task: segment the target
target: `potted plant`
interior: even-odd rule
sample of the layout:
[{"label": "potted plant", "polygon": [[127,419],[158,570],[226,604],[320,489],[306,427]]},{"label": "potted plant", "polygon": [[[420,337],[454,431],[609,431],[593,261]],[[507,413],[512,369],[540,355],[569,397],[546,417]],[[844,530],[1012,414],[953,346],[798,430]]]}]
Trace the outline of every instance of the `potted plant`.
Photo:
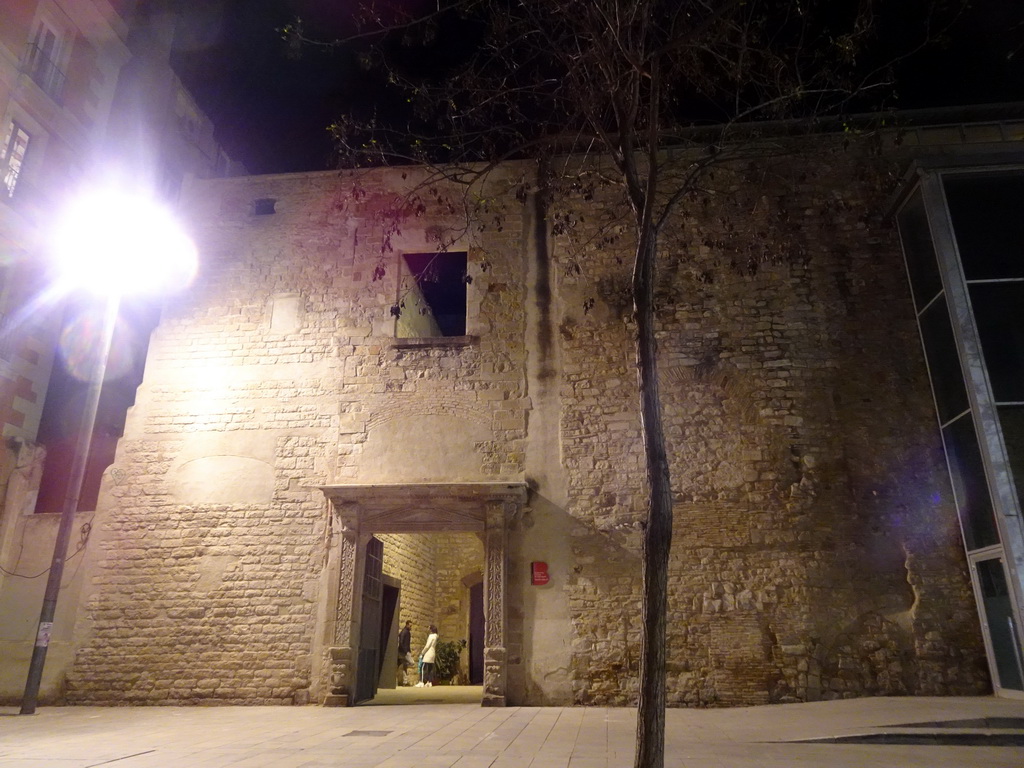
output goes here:
[{"label": "potted plant", "polygon": [[463,639],[456,641],[445,641],[439,640],[436,645],[434,676],[436,684],[452,684],[452,680],[460,671],[460,657],[462,649],[466,647],[467,641]]}]

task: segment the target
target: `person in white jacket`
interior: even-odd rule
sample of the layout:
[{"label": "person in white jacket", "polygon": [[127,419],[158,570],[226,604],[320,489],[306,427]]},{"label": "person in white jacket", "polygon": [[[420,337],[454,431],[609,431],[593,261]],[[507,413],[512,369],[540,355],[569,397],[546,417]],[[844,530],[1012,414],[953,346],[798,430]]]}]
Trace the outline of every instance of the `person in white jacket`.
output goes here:
[{"label": "person in white jacket", "polygon": [[430,625],[428,637],[420,655],[420,659],[422,663],[421,681],[416,684],[416,687],[432,687],[434,676],[434,671],[436,652],[436,646],[438,639],[438,631],[436,625]]}]

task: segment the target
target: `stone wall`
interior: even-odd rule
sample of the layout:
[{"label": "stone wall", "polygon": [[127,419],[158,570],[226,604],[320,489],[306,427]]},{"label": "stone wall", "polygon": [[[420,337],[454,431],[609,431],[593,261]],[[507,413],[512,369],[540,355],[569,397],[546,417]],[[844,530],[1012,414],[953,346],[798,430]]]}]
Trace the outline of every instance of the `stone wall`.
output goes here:
[{"label": "stone wall", "polygon": [[[964,559],[895,231],[882,212],[891,166],[837,144],[823,143],[814,154],[722,169],[708,188],[690,199],[662,236],[657,310],[661,391],[677,503],[670,580],[668,697],[673,705],[733,705],[872,694],[975,693],[986,691],[987,679]],[[643,513],[643,475],[626,294],[631,241],[612,226],[603,241],[581,213],[593,204],[571,196],[556,207],[555,220],[568,223],[556,243],[568,264],[561,292],[578,300],[563,302],[563,443],[573,516],[590,523],[574,537],[575,573],[569,584],[574,628],[574,696],[580,703],[628,703],[635,697],[639,651],[639,536],[631,531]]]},{"label": "stone wall", "polygon": [[[515,359],[522,360],[521,304],[515,291],[517,263],[488,255],[518,237],[517,228],[479,234],[466,243],[474,279],[466,324],[482,338],[470,347],[406,348],[393,347],[394,264],[374,275],[386,233],[374,224],[375,212],[394,196],[387,186],[396,177],[363,178],[340,186],[334,173],[310,176],[256,178],[200,185],[189,200],[203,254],[203,269],[193,289],[168,307],[151,343],[145,377],[101,496],[86,587],[77,625],[79,648],[68,678],[68,700],[95,703],[263,703],[306,700],[318,684],[310,657],[322,600],[329,510],[319,487],[329,482],[458,479],[515,475],[521,462],[526,403]],[[422,227],[394,244],[422,253],[432,244]],[[278,198],[275,216],[254,216],[252,199]],[[438,618],[423,607],[421,629]]]},{"label": "stone wall", "polygon": [[[502,169],[476,197],[475,220],[458,220],[455,191],[442,187],[414,203],[396,192],[416,184],[420,171],[311,174],[197,182],[185,195],[205,267],[193,290],[168,308],[152,342],[145,379],[100,501],[78,628],[80,647],[67,681],[70,701],[100,703],[301,702],[321,684],[309,656],[333,597],[321,577],[332,537],[321,485],[526,480],[532,488],[530,507],[509,532],[507,650],[510,704],[629,704],[635,701],[640,644],[640,538],[645,486],[628,295],[631,253],[627,211],[594,167],[567,168],[572,181],[543,195],[520,192],[535,170],[527,162]],[[896,237],[882,210],[891,162],[827,141],[774,161],[721,169],[662,232],[657,311],[661,385],[676,505],[670,577],[668,695],[673,706],[735,705],[875,694],[968,694],[987,690],[983,652]],[[445,638],[460,638],[465,624],[461,580],[483,561],[471,535],[388,535],[385,572],[403,580],[402,614],[418,626],[438,622]],[[468,253],[467,337],[445,342],[395,339],[396,253],[428,251],[449,240]],[[548,560],[553,581],[541,589],[529,587],[529,562]],[[251,201],[273,197],[277,214],[254,216]],[[436,582],[415,576],[428,568],[432,551]]]},{"label": "stone wall", "polygon": [[270,499],[180,503],[169,481],[185,447],[178,440],[124,440],[119,448],[117,464],[133,481],[109,484],[106,508],[117,510],[98,525],[98,555],[79,627],[84,641],[67,682],[68,700],[77,703],[288,703],[310,684],[312,619],[316,604],[311,582],[319,561],[324,515],[323,504],[294,495],[289,478],[307,463],[310,446],[298,437],[275,440],[275,482]]},{"label": "stone wall", "polygon": [[[470,600],[470,585],[481,580],[484,560],[482,540],[474,534],[457,534],[443,534],[438,536],[439,562],[437,590],[438,596],[439,636],[441,640],[452,642],[469,642]],[[469,653],[467,644],[460,653],[460,673],[469,674]]]},{"label": "stone wall", "polygon": [[436,622],[438,613],[437,566],[438,559],[437,544],[434,536],[421,534],[377,534],[376,537],[384,543],[384,559],[383,570],[385,574],[401,581],[398,628],[402,628],[407,620],[413,621],[412,644],[414,650],[425,640],[429,625]]},{"label": "stone wall", "polygon": [[473,534],[443,534],[438,536],[439,559],[438,582],[438,627],[444,639],[457,641],[468,638],[467,633],[469,619],[468,586],[466,579],[481,578],[483,563],[483,545],[479,537]]}]

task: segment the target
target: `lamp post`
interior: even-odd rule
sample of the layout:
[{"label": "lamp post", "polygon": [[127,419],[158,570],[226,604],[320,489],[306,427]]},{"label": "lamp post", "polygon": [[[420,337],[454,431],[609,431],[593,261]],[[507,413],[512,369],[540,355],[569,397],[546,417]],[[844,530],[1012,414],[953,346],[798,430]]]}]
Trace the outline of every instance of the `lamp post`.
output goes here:
[{"label": "lamp post", "polygon": [[196,270],[195,248],[168,211],[138,191],[106,189],[77,200],[56,225],[51,250],[57,286],[62,292],[85,291],[101,296],[104,307],[101,333],[89,367],[87,396],[79,424],[73,457],[21,707],[20,714],[31,714],[35,711],[67,555],[67,547],[78,506],[121,297],[127,293],[166,291],[185,286]]}]

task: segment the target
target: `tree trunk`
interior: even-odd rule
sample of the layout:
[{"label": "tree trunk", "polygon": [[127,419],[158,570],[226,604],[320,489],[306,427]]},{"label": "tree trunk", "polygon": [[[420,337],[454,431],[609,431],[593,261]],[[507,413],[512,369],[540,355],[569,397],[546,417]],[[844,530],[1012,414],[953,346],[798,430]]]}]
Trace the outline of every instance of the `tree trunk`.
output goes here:
[{"label": "tree trunk", "polygon": [[654,270],[657,247],[657,233],[649,223],[640,226],[633,280],[634,316],[637,327],[637,357],[643,436],[650,497],[643,541],[642,571],[643,583],[642,608],[642,640],[635,768],[663,768],[666,694],[665,682],[668,565],[672,533],[672,496],[659,393],[654,325]]}]

